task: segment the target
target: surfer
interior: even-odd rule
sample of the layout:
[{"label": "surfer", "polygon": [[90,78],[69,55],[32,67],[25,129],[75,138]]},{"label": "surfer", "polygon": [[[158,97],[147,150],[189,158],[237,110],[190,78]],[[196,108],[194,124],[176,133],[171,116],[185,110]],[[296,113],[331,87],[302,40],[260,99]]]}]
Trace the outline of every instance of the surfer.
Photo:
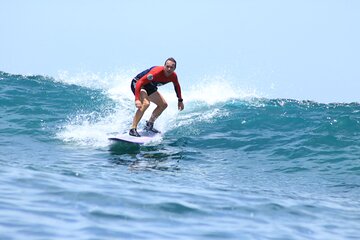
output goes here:
[{"label": "surfer", "polygon": [[168,58],[165,62],[164,66],[155,66],[148,69],[140,73],[132,80],[131,85],[131,89],[135,96],[135,105],[137,109],[133,121],[131,128],[128,134],[132,136],[140,137],[140,135],[137,131],[137,126],[141,119],[144,113],[150,105],[150,101],[157,105],[152,114],[150,118],[146,123],[145,130],[150,131],[157,133],[161,132],[154,128],[154,122],[162,113],[166,109],[168,105],[162,95],[157,91],[159,89],[157,87],[171,82],[173,83],[178,100],[178,108],[180,111],[184,109],[183,99],[182,98],[180,85],[178,81],[177,74],[175,73],[176,65],[176,60],[173,58]]}]

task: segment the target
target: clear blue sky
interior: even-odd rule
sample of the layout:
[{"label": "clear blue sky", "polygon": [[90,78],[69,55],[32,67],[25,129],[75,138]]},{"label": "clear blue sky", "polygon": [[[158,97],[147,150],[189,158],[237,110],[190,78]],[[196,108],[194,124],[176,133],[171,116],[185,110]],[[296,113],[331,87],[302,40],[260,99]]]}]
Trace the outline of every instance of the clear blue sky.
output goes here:
[{"label": "clear blue sky", "polygon": [[284,97],[314,100],[322,102],[360,102],[360,1],[354,0],[222,0],[182,0],[176,1],[154,0],[31,0],[13,0],[0,2],[0,71],[23,74],[44,74],[54,76],[60,71],[65,70],[73,72],[86,70],[92,72],[107,72],[134,66],[139,68],[162,64],[169,55],[178,59],[178,71],[182,80],[188,84],[204,76],[223,74],[229,77],[231,82],[255,87],[270,97]]}]

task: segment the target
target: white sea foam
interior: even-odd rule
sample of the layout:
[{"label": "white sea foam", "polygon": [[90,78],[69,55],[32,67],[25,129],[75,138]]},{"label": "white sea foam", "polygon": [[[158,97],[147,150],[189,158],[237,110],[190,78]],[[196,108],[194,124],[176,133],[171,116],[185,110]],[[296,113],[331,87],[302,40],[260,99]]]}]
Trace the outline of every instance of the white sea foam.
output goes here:
[{"label": "white sea foam", "polygon": [[200,101],[210,105],[213,105],[220,102],[224,102],[235,99],[240,99],[257,98],[263,95],[255,89],[244,85],[239,82],[232,81],[223,75],[216,75],[214,76],[205,76],[201,79],[194,81],[195,83],[190,86],[186,93],[186,97],[185,98],[191,101]]}]

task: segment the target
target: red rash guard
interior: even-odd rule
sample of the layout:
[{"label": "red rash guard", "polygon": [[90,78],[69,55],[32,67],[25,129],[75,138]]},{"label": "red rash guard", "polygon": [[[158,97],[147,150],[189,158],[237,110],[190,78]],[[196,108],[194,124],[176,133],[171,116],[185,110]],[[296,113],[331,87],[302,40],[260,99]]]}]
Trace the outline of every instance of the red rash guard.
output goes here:
[{"label": "red rash guard", "polygon": [[178,98],[178,99],[182,99],[181,94],[181,90],[176,73],[174,72],[168,77],[165,76],[164,70],[164,66],[154,66],[148,73],[143,76],[136,82],[135,93],[135,100],[140,100],[140,91],[142,87],[148,84],[150,84],[156,87],[159,86],[172,82],[174,86],[176,94]]}]

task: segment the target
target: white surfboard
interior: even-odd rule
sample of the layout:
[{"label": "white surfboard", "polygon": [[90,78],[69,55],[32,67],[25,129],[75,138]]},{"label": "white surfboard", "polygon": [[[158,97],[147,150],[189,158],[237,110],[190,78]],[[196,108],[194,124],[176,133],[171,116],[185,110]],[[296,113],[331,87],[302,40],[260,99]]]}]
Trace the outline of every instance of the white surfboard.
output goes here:
[{"label": "white surfboard", "polygon": [[139,133],[141,137],[137,137],[131,136],[127,133],[122,134],[118,136],[109,138],[108,139],[112,141],[119,142],[131,143],[141,145],[146,144],[152,141],[156,137],[160,135],[156,133],[148,131],[141,130],[137,132]]}]

